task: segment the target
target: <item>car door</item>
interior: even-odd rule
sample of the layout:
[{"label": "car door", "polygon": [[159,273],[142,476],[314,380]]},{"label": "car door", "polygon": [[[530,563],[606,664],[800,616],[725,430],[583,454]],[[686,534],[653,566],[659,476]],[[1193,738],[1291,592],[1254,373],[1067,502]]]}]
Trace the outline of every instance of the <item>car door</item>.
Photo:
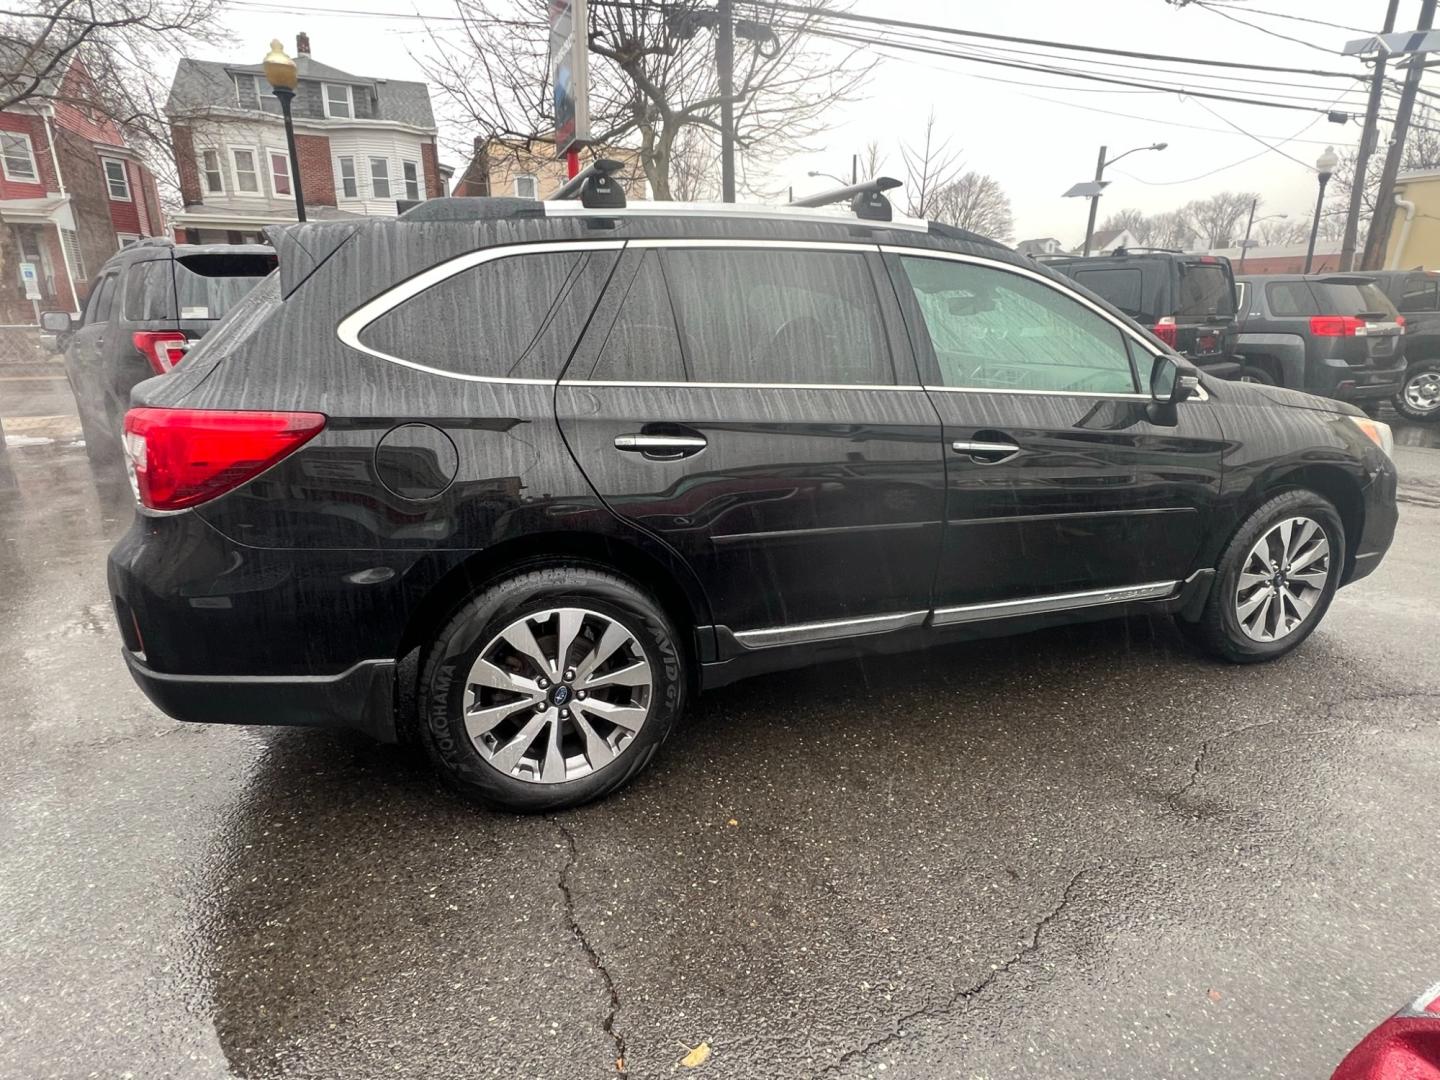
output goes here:
[{"label": "car door", "polygon": [[100,362],[113,307],[118,270],[111,270],[101,275],[91,288],[80,327],[74,331],[66,352],[67,374],[79,408],[87,425],[91,430],[118,438],[118,432],[107,416],[105,383]]},{"label": "car door", "polygon": [[557,416],[567,441],[596,492],[614,512],[669,544],[696,571],[717,621],[747,647],[759,648],[883,632],[922,624],[930,607],[930,590],[939,547],[944,471],[938,417],[914,377],[891,289],[873,245],[661,240],[632,241],[556,393]]},{"label": "car door", "polygon": [[1154,355],[1141,334],[1062,284],[1028,268],[966,255],[887,248],[887,258],[918,352],[921,374],[941,416],[946,447],[947,506],[936,588],[937,626],[1032,610],[1052,610],[1171,594],[1194,568],[1206,517],[1219,491],[1221,429],[1202,400],[1167,411],[1153,409],[1135,367],[1148,371]]}]

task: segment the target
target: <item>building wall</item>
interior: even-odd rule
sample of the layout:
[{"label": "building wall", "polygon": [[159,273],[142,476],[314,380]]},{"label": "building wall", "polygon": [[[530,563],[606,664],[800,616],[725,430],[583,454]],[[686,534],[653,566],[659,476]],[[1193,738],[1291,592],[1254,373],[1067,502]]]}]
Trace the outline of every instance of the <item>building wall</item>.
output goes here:
[{"label": "building wall", "polygon": [[[332,181],[336,195],[335,206],[356,214],[392,216],[396,213],[396,201],[406,197],[403,185],[402,163],[407,160],[415,162],[419,170],[422,192],[425,186],[423,146],[434,142],[429,137],[388,130],[340,129],[332,132],[330,139]],[[375,197],[371,181],[368,160],[372,156],[384,158],[388,163],[391,190],[389,197]],[[358,184],[357,197],[349,198],[344,195],[339,160],[343,156],[355,157]]]},{"label": "building wall", "polygon": [[[135,236],[147,235],[140,213],[138,173],[134,163],[124,158],[111,156],[109,160],[120,160],[124,165],[129,191],[129,199],[118,199],[111,196],[107,185],[106,190],[109,215],[116,234]],[[103,158],[97,153],[97,165],[101,168],[103,178]]]},{"label": "building wall", "polygon": [[171,125],[172,147],[177,168],[182,205],[196,205],[202,201],[201,185],[199,173],[199,153],[196,147],[192,131],[188,125]]},{"label": "building wall", "polygon": [[48,192],[59,192],[59,186],[56,180],[43,119],[39,116],[17,112],[0,112],[0,130],[22,133],[28,136],[37,165],[38,182],[30,183],[6,180],[0,169],[0,199],[18,199],[41,198]]},{"label": "building wall", "polygon": [[326,136],[297,134],[296,142],[304,199],[307,206],[336,206],[335,178],[331,163],[330,141]]},{"label": "building wall", "polygon": [[1423,268],[1429,269],[1440,268],[1440,174],[1399,181],[1396,187],[1397,195],[1415,203],[1414,216],[1402,251],[1399,246],[1405,222],[1405,211],[1397,206],[1386,248],[1386,265],[1402,269]]},{"label": "building wall", "polygon": [[[544,199],[565,183],[568,178],[565,160],[543,150],[527,151],[492,142],[477,149],[477,157],[484,157],[478,170],[472,165],[455,194],[507,196],[516,196],[516,179],[522,176],[534,176],[537,181],[537,198]],[[596,152],[582,151],[582,169],[598,155],[622,161],[627,166],[622,175],[628,199],[644,199],[646,191],[645,179],[636,153],[630,150],[607,148]],[[483,179],[477,180],[477,174],[488,177],[488,190],[476,190],[487,186]]]}]

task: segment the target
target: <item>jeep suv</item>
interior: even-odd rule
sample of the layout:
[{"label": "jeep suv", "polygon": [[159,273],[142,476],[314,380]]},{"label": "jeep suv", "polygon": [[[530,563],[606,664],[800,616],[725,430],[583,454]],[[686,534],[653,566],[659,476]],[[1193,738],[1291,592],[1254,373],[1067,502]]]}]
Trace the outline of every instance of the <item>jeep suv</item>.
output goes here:
[{"label": "jeep suv", "polygon": [[1282,656],[1316,629],[1336,589],[1373,571],[1390,542],[1397,515],[1389,430],[1348,406],[1268,387],[1209,380],[1125,315],[997,243],[944,225],[796,209],[484,199],[434,199],[398,218],[272,229],[280,264],[173,373],[138,385],[124,431],[140,512],[109,558],[109,581],[129,671],[160,709],[187,721],[340,726],[420,743],[445,780],[469,797],[523,811],[571,805],[617,788],[648,764],[695,693],[763,672],[1129,613],[1172,613],[1203,648],[1237,663]]},{"label": "jeep suv", "polygon": [[75,398],[85,439],[92,458],[119,464],[121,424],[133,385],[169,370],[183,359],[189,347],[206,334],[229,309],[277,265],[274,250],[264,245],[181,245],[156,237],[127,246],[108,260],[96,274],[80,321],[61,311],[43,312],[42,327],[63,339],[65,371]]},{"label": "jeep suv", "polygon": [[1118,248],[1108,254],[1079,258],[1047,259],[1045,264],[1095,293],[1149,329],[1167,345],[1216,375],[1227,376],[1237,371],[1231,348],[1234,333],[1235,299],[1234,279],[1228,258],[1158,250]]}]

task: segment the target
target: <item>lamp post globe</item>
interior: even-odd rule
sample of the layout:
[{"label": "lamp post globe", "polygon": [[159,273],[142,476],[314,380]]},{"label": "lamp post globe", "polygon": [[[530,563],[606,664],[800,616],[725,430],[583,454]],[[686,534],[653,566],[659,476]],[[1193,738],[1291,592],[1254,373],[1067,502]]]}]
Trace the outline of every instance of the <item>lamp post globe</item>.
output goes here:
[{"label": "lamp post globe", "polygon": [[290,180],[295,199],[297,220],[303,222],[307,221],[304,202],[301,173],[294,131],[291,107],[298,82],[298,72],[296,62],[287,55],[278,39],[272,39],[270,50],[262,62],[265,76],[280,104],[286,136],[290,170]]},{"label": "lamp post globe", "polygon": [[1339,158],[1332,146],[1327,146],[1318,158],[1315,165],[1318,181],[1318,193],[1303,273],[1309,274],[1311,272],[1314,254],[1327,184],[1339,162]]}]

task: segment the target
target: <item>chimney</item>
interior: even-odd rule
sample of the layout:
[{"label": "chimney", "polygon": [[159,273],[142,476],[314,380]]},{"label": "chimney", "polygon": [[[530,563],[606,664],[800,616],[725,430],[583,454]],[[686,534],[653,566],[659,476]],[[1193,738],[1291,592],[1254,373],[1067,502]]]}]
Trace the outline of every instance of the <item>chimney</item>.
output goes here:
[{"label": "chimney", "polygon": [[296,43],[297,54],[307,56],[311,55],[310,39],[307,33],[301,32],[297,34]]}]

